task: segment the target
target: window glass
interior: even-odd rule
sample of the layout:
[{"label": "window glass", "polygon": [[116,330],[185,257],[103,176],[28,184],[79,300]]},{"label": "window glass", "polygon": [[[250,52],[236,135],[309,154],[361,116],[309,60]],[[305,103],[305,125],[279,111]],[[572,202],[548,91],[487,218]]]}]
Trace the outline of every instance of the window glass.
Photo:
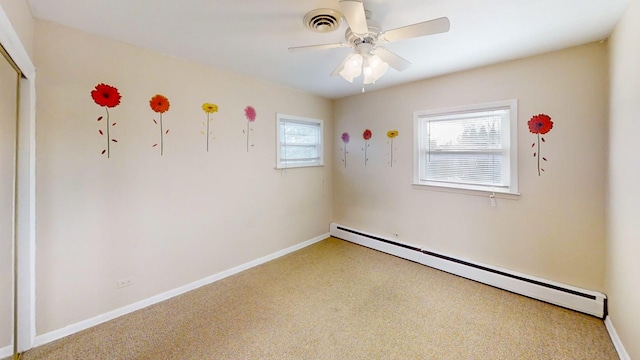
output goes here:
[{"label": "window glass", "polygon": [[277,168],[303,167],[306,166],[319,166],[323,165],[322,133],[323,131],[322,121],[313,119],[281,114],[277,114],[277,126],[278,132],[277,143]]}]

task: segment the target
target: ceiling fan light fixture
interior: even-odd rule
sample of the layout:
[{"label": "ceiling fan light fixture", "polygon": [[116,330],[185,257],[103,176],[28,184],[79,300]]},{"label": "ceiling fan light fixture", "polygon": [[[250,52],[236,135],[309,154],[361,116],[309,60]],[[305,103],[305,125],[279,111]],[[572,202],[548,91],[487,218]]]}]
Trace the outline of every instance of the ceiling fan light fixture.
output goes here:
[{"label": "ceiling fan light fixture", "polygon": [[387,72],[389,65],[385,62],[377,55],[372,55],[368,60],[368,67],[371,69],[373,82],[377,81],[380,78]]},{"label": "ceiling fan light fixture", "polygon": [[362,72],[363,56],[354,52],[353,54],[348,55],[344,63],[344,67],[339,73],[344,79],[352,83],[354,78],[358,77]]}]

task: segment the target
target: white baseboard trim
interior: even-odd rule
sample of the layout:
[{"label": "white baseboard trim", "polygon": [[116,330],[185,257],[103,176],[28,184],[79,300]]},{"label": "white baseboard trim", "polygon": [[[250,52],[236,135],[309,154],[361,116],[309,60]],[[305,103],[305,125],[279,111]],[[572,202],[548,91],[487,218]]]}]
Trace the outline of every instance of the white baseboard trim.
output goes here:
[{"label": "white baseboard trim", "polygon": [[62,338],[105,322],[152,305],[185,293],[220,280],[265,263],[306,247],[330,237],[329,232],[309,240],[238,266],[221,272],[208,277],[146,299],[132,304],[65,327],[45,334],[36,336],[34,340],[34,347],[42,345]]},{"label": "white baseboard trim", "polygon": [[620,360],[632,360],[624,347],[622,342],[617,333],[611,320],[608,315],[605,319],[605,325],[610,337],[619,356]]},{"label": "white baseboard trim", "polygon": [[8,358],[9,357],[13,355],[13,347],[12,345],[8,345],[8,346],[0,348],[0,359]]},{"label": "white baseboard trim", "polygon": [[403,258],[466,278],[546,302],[595,316],[604,319],[606,295],[601,293],[572,286],[528,275],[469,260],[459,258],[429,250],[423,247],[395,240],[384,239],[380,236],[349,228],[332,222],[330,226],[330,232],[332,236]]}]

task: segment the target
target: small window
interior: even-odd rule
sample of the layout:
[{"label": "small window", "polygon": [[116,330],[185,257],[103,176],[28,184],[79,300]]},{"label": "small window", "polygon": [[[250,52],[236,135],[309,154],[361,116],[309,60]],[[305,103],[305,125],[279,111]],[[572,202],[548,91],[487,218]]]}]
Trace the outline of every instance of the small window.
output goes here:
[{"label": "small window", "polygon": [[418,185],[426,185],[452,188],[518,194],[517,167],[517,99],[499,102],[445,109],[414,112],[415,156],[414,183]]},{"label": "small window", "polygon": [[301,117],[282,114],[277,114],[277,163],[276,168],[280,169],[284,168],[318,166],[323,166],[323,148],[322,144],[323,124],[322,120]]}]

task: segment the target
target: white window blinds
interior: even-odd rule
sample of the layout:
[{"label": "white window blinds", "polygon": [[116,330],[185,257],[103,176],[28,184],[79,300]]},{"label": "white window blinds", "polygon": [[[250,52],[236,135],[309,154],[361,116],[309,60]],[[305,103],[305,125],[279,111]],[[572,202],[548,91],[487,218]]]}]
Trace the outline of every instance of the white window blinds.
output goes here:
[{"label": "white window blinds", "polygon": [[278,114],[278,127],[277,168],[284,168],[310,166],[318,166],[323,165],[322,134],[322,121],[318,120]]},{"label": "white window blinds", "polygon": [[417,114],[416,119],[418,145],[417,184],[503,192],[512,192],[514,176],[512,176],[511,109],[508,105],[490,108],[482,107],[472,110],[432,113]]}]

